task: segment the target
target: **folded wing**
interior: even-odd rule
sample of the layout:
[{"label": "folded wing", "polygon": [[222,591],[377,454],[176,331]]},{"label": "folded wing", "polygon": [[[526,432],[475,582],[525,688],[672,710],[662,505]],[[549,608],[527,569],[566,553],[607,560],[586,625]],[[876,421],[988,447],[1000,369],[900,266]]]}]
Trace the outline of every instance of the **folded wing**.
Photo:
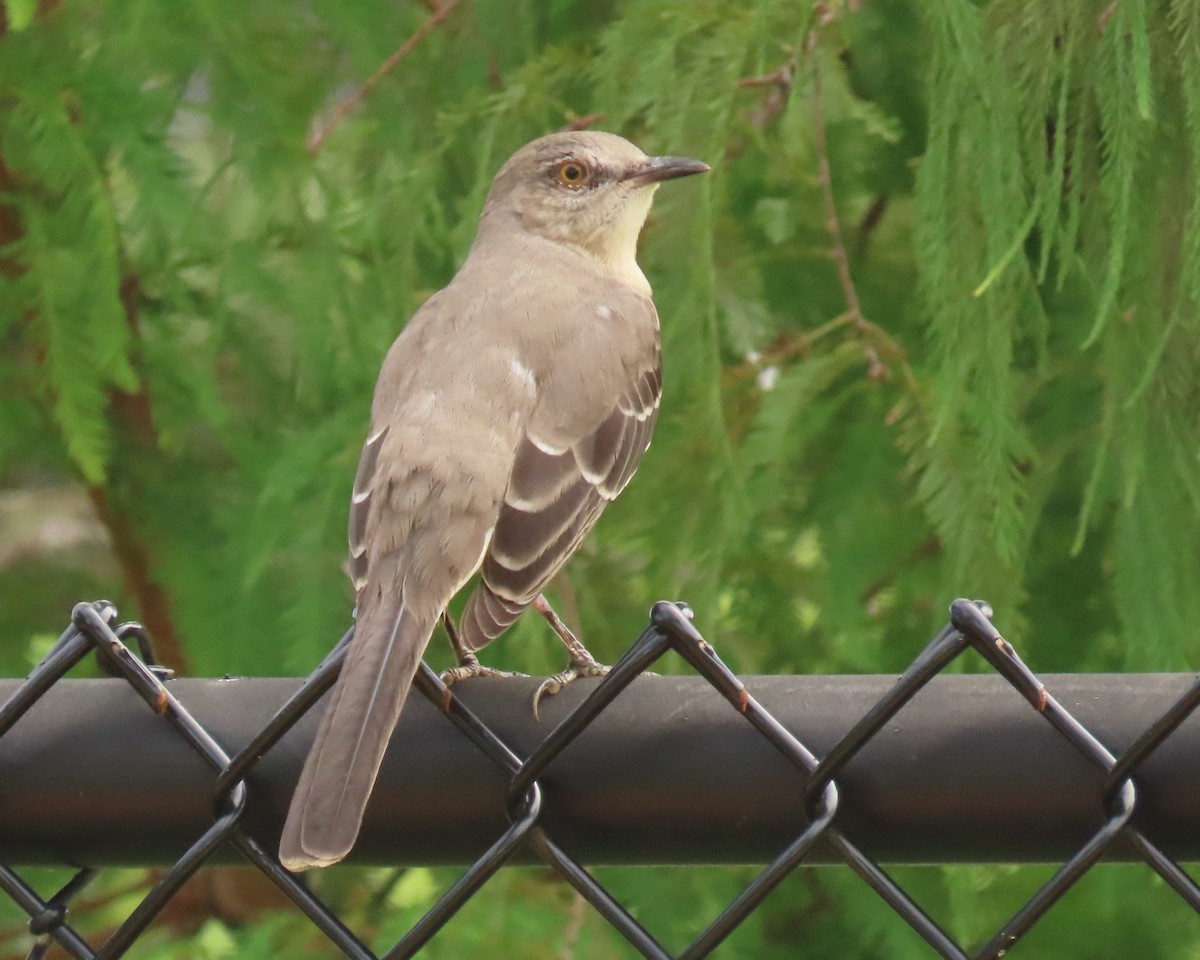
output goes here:
[{"label": "folded wing", "polygon": [[571,556],[608,503],[615,499],[629,482],[650,442],[657,415],[662,382],[660,356],[656,346],[638,363],[630,364],[615,400],[597,425],[569,445],[538,434],[538,417],[534,417],[520,444],[496,527],[481,568],[482,578],[465,611],[459,628],[466,648],[476,650],[500,635],[540,593]]}]

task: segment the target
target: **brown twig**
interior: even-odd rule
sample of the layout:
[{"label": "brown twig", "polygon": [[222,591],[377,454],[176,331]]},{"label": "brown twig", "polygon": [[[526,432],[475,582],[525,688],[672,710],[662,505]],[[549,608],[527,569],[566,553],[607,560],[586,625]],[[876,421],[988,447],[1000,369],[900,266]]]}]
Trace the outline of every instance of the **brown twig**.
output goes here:
[{"label": "brown twig", "polygon": [[760,353],[743,363],[725,368],[723,376],[726,380],[733,381],[756,376],[766,367],[777,366],[799,357],[810,355],[815,342],[851,322],[849,315],[844,313],[814,329],[780,335],[773,343]]},{"label": "brown twig", "polygon": [[[128,512],[113,503],[107,486],[86,483],[85,488],[97,519],[104,528],[113,553],[121,569],[128,589],[136,600],[142,620],[154,638],[156,652],[162,665],[181,671],[187,667],[167,592],[154,578],[148,546],[137,534]],[[157,450],[158,442],[148,391],[144,386],[129,393],[112,387],[108,391],[109,406],[116,420],[126,430],[121,442]],[[132,339],[136,341],[140,335],[137,306],[140,287],[136,276],[128,273],[122,280],[118,292]],[[20,238],[24,230],[12,207],[0,206],[0,245]],[[0,189],[14,186],[17,180],[0,157]],[[0,274],[19,275],[23,268],[9,261],[0,261]],[[43,0],[37,9],[40,16],[58,7],[58,0]]]},{"label": "brown twig", "polygon": [[[819,182],[823,200],[826,226],[846,306],[845,313],[814,331],[791,337],[772,346],[763,357],[726,371],[733,378],[756,375],[764,365],[778,363],[809,352],[813,342],[833,329],[849,324],[862,340],[871,379],[884,379],[891,373],[890,366],[880,357],[882,352],[899,361],[907,383],[911,383],[903,349],[885,331],[865,318],[853,278],[833,192],[824,107],[824,91],[819,63],[813,54],[821,29],[836,19],[842,9],[819,1],[814,8],[815,23],[806,38],[802,53],[811,65],[813,80],[813,123]],[[771,91],[755,119],[760,127],[785,106],[794,86],[799,54],[793,53],[782,65],[762,76],[742,78],[735,84],[740,88],[770,87]],[[876,201],[864,222],[862,233],[864,238],[875,225],[886,207],[886,196]],[[851,2],[847,9],[857,9],[857,4]]]},{"label": "brown twig", "polygon": [[[129,591],[136,600],[141,620],[153,638],[156,655],[160,663],[177,671],[186,672],[187,663],[174,616],[170,595],[155,577],[149,546],[139,535],[128,512],[113,503],[107,487],[89,483],[86,488],[98,519],[105,529]],[[158,449],[158,436],[148,391],[144,386],[133,392],[109,389],[109,403],[116,420],[124,430],[123,442],[147,450]],[[123,279],[119,292],[127,323],[135,341],[140,337],[137,303],[140,287],[136,276],[128,275]]]},{"label": "brown twig", "polygon": [[153,576],[147,547],[135,530],[127,513],[113,508],[106,489],[101,485],[89,484],[86,489],[97,516],[107,533],[113,553],[117,560],[129,591],[136,599],[141,620],[153,638],[156,657],[160,663],[178,671],[186,670],[186,662],[175,626],[169,595]]},{"label": "brown twig", "polygon": [[758,77],[750,77],[739,79],[735,85],[739,88],[750,88],[767,87],[771,88],[758,111],[752,116],[752,123],[760,129],[784,109],[791,94],[797,68],[797,58],[794,54],[787,61],[771,72]]},{"label": "brown twig", "polygon": [[[824,105],[824,87],[819,63],[813,53],[823,27],[836,20],[843,9],[855,10],[860,5],[852,0],[848,4],[835,6],[819,1],[814,8],[815,24],[806,37],[802,53],[811,66],[813,81],[812,109],[818,182],[822,193],[826,227],[831,243],[831,257],[835,263],[846,307],[845,312],[817,329],[781,338],[761,355],[741,365],[726,369],[725,377],[735,380],[758,375],[764,368],[807,354],[815,341],[835,329],[849,325],[858,336],[869,365],[868,375],[873,379],[883,379],[891,375],[891,368],[881,355],[885,355],[899,366],[906,385],[915,389],[915,380],[906,362],[906,352],[886,331],[865,317],[853,278],[833,190]],[[799,54],[793,54],[776,69],[760,76],[742,78],[735,83],[738,88],[772,88],[755,120],[760,127],[785,105],[792,92],[798,68]],[[863,245],[887,208],[887,196],[882,196],[875,201],[860,225],[859,238]]]},{"label": "brown twig", "polygon": [[872,326],[865,318],[851,272],[833,191],[828,151],[822,75],[818,58],[812,55],[818,38],[820,26],[828,20],[818,12],[818,25],[810,32],[805,47],[811,66],[813,81],[812,110],[815,146],[818,167],[817,178],[822,193],[827,231],[832,245],[832,256],[835,262],[850,321],[863,338],[863,349],[869,363],[868,375],[873,379],[885,379],[890,372],[872,343]]},{"label": "brown twig", "polygon": [[[0,250],[8,247],[24,235],[24,226],[21,221],[19,210],[15,203],[0,202]],[[17,187],[16,177],[6,165],[0,152],[0,196],[15,196]],[[14,256],[9,255],[0,260],[0,275],[10,279],[14,279],[24,274],[25,269]]]},{"label": "brown twig", "polygon": [[891,201],[887,193],[877,196],[859,222],[855,231],[856,237],[855,247],[856,255],[860,259],[865,256],[872,236],[882,221]]},{"label": "brown twig", "polygon": [[368,94],[372,92],[389,73],[416,48],[418,44],[447,19],[452,12],[461,4],[461,0],[442,0],[432,6],[431,13],[404,43],[359,87],[337,105],[324,123],[315,124],[306,146],[310,155],[315,155],[332,132]]},{"label": "brown twig", "polygon": [[768,86],[778,86],[789,90],[792,85],[797,64],[794,56],[771,72],[757,77],[748,77],[740,79],[735,83],[738,88],[748,88]]}]

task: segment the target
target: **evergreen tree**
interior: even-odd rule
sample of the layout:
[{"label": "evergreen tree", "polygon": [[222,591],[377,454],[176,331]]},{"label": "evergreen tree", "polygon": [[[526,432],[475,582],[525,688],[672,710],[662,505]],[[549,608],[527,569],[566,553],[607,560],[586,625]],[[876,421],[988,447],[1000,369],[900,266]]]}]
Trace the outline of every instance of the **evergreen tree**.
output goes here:
[{"label": "evergreen tree", "polygon": [[[201,675],[306,673],[347,626],[352,599],[342,568],[346,503],[380,359],[405,320],[463,259],[490,177],[512,149],[540,133],[589,123],[627,135],[650,152],[702,156],[714,171],[686,193],[663,191],[644,236],[642,259],[662,314],[667,385],[656,440],[633,483],[569,566],[555,593],[596,652],[611,660],[637,635],[652,600],[685,597],[727,662],[739,672],[896,672],[916,654],[956,596],[984,597],[1035,671],[1190,669],[1200,660],[1200,377],[1200,6],[1187,2],[1040,0],[785,3],[706,0],[306,3],[6,0],[0,21],[0,665],[23,674],[77,599],[108,596],[152,629],[167,661]],[[719,955],[773,956],[924,957],[929,951],[849,874],[823,870],[797,874]],[[1099,869],[1021,944],[1022,956],[1080,956],[1104,916],[1107,954],[1178,957],[1200,949],[1196,919],[1141,868]],[[575,922],[569,895],[534,871],[506,870],[430,948],[430,956],[557,955],[572,937],[576,957],[625,956],[594,915]],[[1045,871],[960,868],[900,871],[935,916],[968,942],[991,932]],[[744,884],[749,873],[607,871],[617,893],[654,905],[655,932],[681,943]],[[399,933],[436,894],[441,871],[346,872],[321,883],[382,940]],[[310,942],[306,921],[293,917],[234,931],[213,920],[185,955],[263,955]],[[494,665],[544,673],[561,666],[560,649],[539,623],[524,622],[487,653]],[[337,109],[406,39],[398,61],[361,96]],[[182,956],[164,935],[142,955]],[[365,883],[392,912],[363,906]]]}]

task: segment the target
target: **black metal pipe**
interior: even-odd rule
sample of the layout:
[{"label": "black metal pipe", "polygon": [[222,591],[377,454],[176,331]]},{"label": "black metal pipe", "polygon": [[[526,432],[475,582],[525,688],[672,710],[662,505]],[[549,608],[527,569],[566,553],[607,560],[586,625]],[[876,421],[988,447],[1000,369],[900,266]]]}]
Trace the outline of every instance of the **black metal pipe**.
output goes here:
[{"label": "black metal pipe", "polygon": [[[936,677],[838,773],[838,826],[868,857],[891,863],[1063,861],[1102,824],[1105,774],[1068,744],[1013,688],[994,675]],[[540,824],[554,841],[585,864],[766,863],[803,831],[806,778],[700,677],[644,676],[637,680],[541,776],[545,809]],[[104,679],[59,681],[0,741],[0,864],[171,864],[212,824],[215,772],[124,681]],[[468,863],[480,855],[507,828],[508,778],[429,702],[415,695],[407,706],[384,764],[352,862],[402,864]],[[1193,718],[1176,731],[1135,772],[1139,803],[1132,821],[1168,854],[1182,860],[1200,860],[1200,723]],[[772,676],[744,678],[749,692],[818,756],[823,756],[893,685],[891,676]],[[1193,681],[1191,674],[1083,675],[1043,676],[1047,689],[1116,755],[1132,744]],[[294,679],[171,680],[169,690],[231,756],[244,747],[298,685]],[[537,680],[480,679],[455,688],[454,692],[520,756],[527,756],[596,682],[582,681],[542,703],[540,723],[529,710]],[[251,770],[244,827],[273,848],[320,710],[314,710]],[[18,681],[0,681],[0,703],[14,693]],[[837,859],[819,847],[808,863]],[[1134,857],[1122,844],[1109,856]]]}]

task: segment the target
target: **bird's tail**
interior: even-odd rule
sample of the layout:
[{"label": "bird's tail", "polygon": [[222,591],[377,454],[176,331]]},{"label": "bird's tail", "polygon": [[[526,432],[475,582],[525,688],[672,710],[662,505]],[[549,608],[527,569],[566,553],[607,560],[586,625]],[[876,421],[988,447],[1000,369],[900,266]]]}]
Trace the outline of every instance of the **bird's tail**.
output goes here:
[{"label": "bird's tail", "polygon": [[289,808],[279,848],[281,862],[290,870],[328,866],[342,859],[351,849],[360,830],[364,811],[389,741],[435,623],[411,615],[398,597],[394,603],[380,606],[358,624],[339,679],[334,688]]}]

